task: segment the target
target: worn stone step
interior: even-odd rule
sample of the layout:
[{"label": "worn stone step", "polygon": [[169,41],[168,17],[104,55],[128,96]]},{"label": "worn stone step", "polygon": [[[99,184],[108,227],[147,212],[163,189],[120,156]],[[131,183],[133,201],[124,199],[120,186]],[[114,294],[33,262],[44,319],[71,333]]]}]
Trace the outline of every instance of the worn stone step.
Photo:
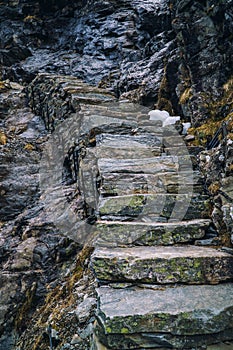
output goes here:
[{"label": "worn stone step", "polygon": [[113,148],[102,146],[104,147],[101,146],[99,154],[100,154],[100,158],[106,158],[127,159],[138,159],[149,158],[153,157],[162,156],[163,152],[162,148],[161,147],[141,148],[122,148],[124,147],[117,148]]},{"label": "worn stone step", "polygon": [[210,200],[208,196],[192,194],[156,194],[152,195],[148,194],[136,194],[134,195],[119,196],[113,197],[101,198],[99,203],[98,214],[102,220],[116,220],[125,221],[131,219],[137,218],[137,221],[164,220],[162,221],[171,220],[175,221],[186,220],[190,220],[200,218],[209,218]]},{"label": "worn stone step", "polygon": [[161,153],[161,148],[157,147],[155,148],[133,147],[133,142],[128,149],[114,146],[112,150],[108,148],[103,147],[96,147],[96,154],[99,159],[98,163],[99,163],[100,172],[113,172],[120,173],[124,172],[133,173],[152,173],[164,171],[176,171],[180,174],[189,172],[189,177],[192,177],[193,170],[193,166],[195,165],[189,155],[181,156],[169,156],[165,154]]},{"label": "worn stone step", "polygon": [[104,158],[98,159],[98,166],[100,174],[107,172],[110,173],[139,173],[152,174],[164,172],[178,172],[179,168],[179,165],[176,157],[164,156],[160,157],[149,158],[135,159],[126,159],[108,158]]},{"label": "worn stone step", "polygon": [[162,147],[150,147],[134,147],[131,145],[130,147],[126,147],[119,145],[115,147],[101,146],[97,146],[96,151],[97,154],[99,158],[107,158],[116,159],[116,161],[119,159],[136,159],[149,158],[153,157],[162,156],[163,152]]},{"label": "worn stone step", "polygon": [[[96,145],[101,148],[105,149],[105,153],[115,150],[114,154],[118,155],[117,154],[118,149],[123,149],[126,151],[139,151],[139,148],[146,149],[148,153],[150,149],[152,153],[164,150],[167,155],[171,150],[171,155],[176,155],[180,157],[180,162],[186,164],[187,162],[187,156],[190,163],[191,161],[196,167],[197,160],[196,155],[189,153],[189,150],[186,146],[182,138],[178,137],[178,139],[174,136],[164,136],[161,129],[157,127],[154,128],[154,130],[146,130],[138,129],[136,126],[130,130],[127,135],[109,134],[105,133],[96,137]],[[168,141],[174,148],[166,148],[166,144],[168,147]],[[178,148],[174,146],[178,141]],[[135,134],[133,133],[137,130]]]},{"label": "worn stone step", "polygon": [[[155,340],[154,346],[160,341],[159,347],[168,347],[169,341],[171,348],[183,349],[192,348],[197,349],[202,339],[203,345],[214,343],[214,335],[216,335],[216,342],[228,340],[232,330],[233,320],[233,283],[225,283],[217,285],[195,285],[170,287],[138,288],[115,289],[110,287],[101,287],[97,289],[99,301],[99,309],[97,315],[98,321],[103,330],[103,335],[101,341],[108,343],[110,348],[119,349],[128,349],[126,341],[130,341],[131,336],[139,334],[146,338],[151,334]],[[114,335],[119,335],[124,345],[114,347]],[[192,344],[192,346],[182,347],[185,344]],[[145,348],[140,346],[137,348]]]},{"label": "worn stone step", "polygon": [[148,193],[152,194],[159,193],[182,193],[182,191],[186,193],[204,193],[204,186],[203,179],[198,171],[191,172],[160,172],[156,174],[147,174],[143,173],[139,174],[127,173],[102,172],[100,175],[100,183],[101,181],[100,193],[104,196],[118,196],[134,194],[144,194]]},{"label": "worn stone step", "polygon": [[175,246],[171,247],[157,246],[153,247],[145,246],[141,247],[115,248],[97,247],[92,257],[92,265],[97,279],[101,280],[114,282],[119,281],[158,283],[164,284],[169,283],[177,283],[200,284],[207,283],[214,284],[231,279],[233,278],[233,255],[211,248],[191,246]]},{"label": "worn stone step", "polygon": [[137,158],[148,158],[161,155],[163,150],[160,138],[156,135],[149,135],[149,136],[144,133],[141,135],[133,135],[133,124],[131,128],[132,129],[128,128],[128,134],[125,132],[124,134],[117,131],[111,134],[106,132],[96,136],[96,147],[98,154],[99,158],[124,158],[128,159]]},{"label": "worn stone step", "polygon": [[146,148],[161,147],[162,145],[162,139],[160,135],[158,134],[146,134],[146,133],[138,135],[124,135],[114,134],[116,135],[104,133],[106,134],[101,134],[96,137],[96,144],[98,147],[103,146],[105,146],[113,148],[121,148],[121,147],[129,149],[140,148]]},{"label": "worn stone step", "polygon": [[159,245],[173,245],[179,243],[187,243],[203,237],[210,224],[210,220],[190,220],[192,221],[187,221],[171,223],[153,223],[131,222],[118,222],[100,221],[96,223],[95,238],[95,245],[112,247],[117,246],[124,246],[133,245],[137,246],[146,245],[150,246]]},{"label": "worn stone step", "polygon": [[[100,323],[96,321],[94,332],[95,334],[94,339],[97,350],[107,350],[111,349],[118,350],[126,350],[130,349],[139,350],[148,350],[157,349],[162,350],[173,349],[177,350],[181,349],[200,350],[233,350],[233,343],[228,340],[232,340],[233,328],[228,329],[224,331],[212,334],[200,335],[174,335],[170,333],[164,333],[160,332],[152,333],[145,332],[141,333],[137,333],[105,334],[104,330]],[[225,345],[223,340],[228,342]]]},{"label": "worn stone step", "polygon": [[80,103],[85,104],[91,104],[96,105],[96,104],[113,102],[113,104],[116,100],[116,97],[112,94],[103,90],[91,90],[83,91],[81,88],[79,92],[77,89],[71,89],[72,92],[70,92],[71,96],[71,101],[72,105],[75,110],[79,110]]},{"label": "worn stone step", "polygon": [[90,138],[95,138],[95,143],[96,141],[96,135],[103,134],[111,134],[109,135],[116,133],[120,135],[122,134],[125,135],[131,134],[132,130],[136,128],[137,124],[136,122],[123,120],[119,118],[115,118],[104,116],[93,114],[89,115],[83,115],[81,119],[82,121],[81,125],[80,126],[79,133],[80,135],[85,134],[90,134]]},{"label": "worn stone step", "polygon": [[[131,112],[124,112],[122,113],[117,111],[113,111],[107,107],[106,108],[106,104],[104,104],[97,106],[89,105],[85,104],[87,105],[81,105],[81,113],[88,117],[88,116],[92,117],[93,116],[97,118],[101,118],[105,119],[109,118],[119,120],[127,122],[127,121],[134,122],[138,132],[142,132],[142,128],[139,129],[138,126],[137,117],[137,113]],[[149,133],[151,132],[151,128],[147,128]],[[147,130],[145,127],[144,131]],[[162,133],[162,128],[161,131]]]},{"label": "worn stone step", "polygon": [[117,102],[106,103],[103,105],[92,105],[88,106],[84,104],[80,105],[82,113],[89,114],[89,115],[94,114],[119,118],[126,120],[139,120],[143,119],[148,118],[147,115],[148,111],[147,108],[140,105],[136,105],[128,101],[115,101]]}]

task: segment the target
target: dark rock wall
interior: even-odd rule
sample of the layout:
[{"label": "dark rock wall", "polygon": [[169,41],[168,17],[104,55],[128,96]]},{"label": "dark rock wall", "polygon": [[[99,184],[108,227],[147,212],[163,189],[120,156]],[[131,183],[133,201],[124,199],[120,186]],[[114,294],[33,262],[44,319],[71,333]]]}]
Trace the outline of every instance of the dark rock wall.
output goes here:
[{"label": "dark rock wall", "polygon": [[206,178],[206,184],[209,192],[213,199],[214,207],[213,205],[212,218],[214,223],[219,233],[220,244],[227,247],[232,247],[233,241],[233,168],[233,158],[232,135],[233,124],[231,120],[228,125],[228,130],[230,131],[225,141],[216,148],[211,150],[205,151],[200,154],[200,166]]},{"label": "dark rock wall", "polygon": [[205,104],[207,97],[217,99],[221,97],[223,84],[231,77],[232,57],[232,1],[179,1],[173,0],[149,1],[76,1],[71,3],[70,1],[5,1],[0,7],[1,25],[0,55],[2,64],[2,77],[25,81],[30,81],[39,71],[55,72],[74,75],[94,84],[99,84],[114,91],[119,95],[132,98],[138,102],[151,106],[155,104],[160,108],[164,108],[175,114],[182,114],[185,119],[191,118],[195,126],[199,124],[210,116],[209,106]]}]

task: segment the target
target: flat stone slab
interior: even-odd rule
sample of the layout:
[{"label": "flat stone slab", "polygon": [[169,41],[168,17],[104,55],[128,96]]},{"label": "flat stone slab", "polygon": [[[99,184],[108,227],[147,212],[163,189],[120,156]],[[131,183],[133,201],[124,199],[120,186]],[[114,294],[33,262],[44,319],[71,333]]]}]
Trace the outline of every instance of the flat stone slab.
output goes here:
[{"label": "flat stone slab", "polygon": [[162,147],[153,147],[149,148],[143,147],[142,148],[138,147],[133,147],[129,148],[120,144],[116,147],[113,147],[102,145],[99,148],[97,145],[96,151],[97,157],[101,158],[105,158],[126,159],[138,159],[155,157],[163,155],[162,154]]},{"label": "flat stone slab", "polygon": [[158,147],[162,146],[162,141],[161,137],[155,134],[150,134],[130,135],[108,134],[104,134],[98,135],[96,139],[96,145],[100,147],[101,146],[106,146],[114,148],[121,148],[121,147],[130,149],[139,148],[149,148]]},{"label": "flat stone slab", "polygon": [[115,102],[116,100],[115,96],[109,93],[98,91],[94,91],[78,92],[74,90],[72,91],[71,89],[71,100],[73,107],[78,107],[78,106],[80,103],[85,104],[83,103],[90,104],[94,104],[110,102]]},{"label": "flat stone slab", "polygon": [[99,206],[99,215],[102,220],[118,220],[122,217],[125,222],[127,218],[133,218],[137,217],[139,221],[144,219],[163,218],[166,220],[170,219],[175,221],[186,220],[190,220],[200,218],[208,218],[210,201],[207,196],[191,194],[192,195],[186,194],[157,194],[153,195],[147,194],[136,194],[134,195],[110,197],[100,199]]},{"label": "flat stone slab", "polygon": [[122,102],[119,101],[115,102],[111,102],[109,105],[108,103],[100,105],[99,104],[95,105],[92,105],[88,106],[84,104],[81,104],[81,110],[83,113],[91,115],[92,114],[96,114],[104,116],[107,116],[115,118],[120,118],[123,120],[132,120],[137,121],[140,116],[144,116],[149,112],[143,112],[142,107],[142,106],[135,107],[135,104],[133,104],[129,102]]},{"label": "flat stone slab", "polygon": [[179,168],[177,157],[166,156],[162,157],[147,158],[137,159],[122,159],[106,158],[98,159],[98,165],[100,173],[105,173],[103,172],[112,173],[140,173],[151,174],[160,173],[163,171],[170,172],[168,171],[174,172],[178,172]]},{"label": "flat stone slab", "polygon": [[[135,333],[105,334],[103,327],[97,322],[95,326],[96,343],[103,346],[102,350],[105,349],[118,349],[122,350],[135,349],[157,349],[161,350],[174,349],[188,349],[203,350],[207,345],[207,349],[220,350],[220,349],[225,350],[226,349],[233,350],[229,346],[225,348],[226,344],[220,343],[223,341],[227,341],[232,339],[233,329],[228,329],[222,332],[215,333],[211,334],[185,335],[174,335],[170,333],[164,333],[160,332],[150,333],[146,332],[140,333]],[[209,345],[214,344],[216,345]]]},{"label": "flat stone slab", "polygon": [[87,114],[83,115],[82,114],[80,129],[80,134],[87,134],[91,132],[91,130],[94,135],[93,136],[103,133],[109,133],[113,132],[120,133],[130,133],[132,129],[136,127],[136,123],[132,121],[126,121],[119,118],[113,118],[108,116],[104,116],[96,114],[86,115]]},{"label": "flat stone slab", "polygon": [[97,289],[99,300],[99,310],[97,315],[98,319],[106,334],[157,333],[163,332],[175,335],[206,335],[225,331],[232,327],[233,323],[233,284],[231,283],[216,285],[197,285],[169,287],[162,288],[158,286],[153,289],[134,288],[130,289],[114,289],[110,287],[101,287]]},{"label": "flat stone slab", "polygon": [[140,194],[171,193],[182,193],[182,191],[186,193],[203,193],[204,189],[203,182],[199,172],[196,171],[192,173],[188,172],[186,173],[174,172],[168,171],[170,172],[159,172],[155,174],[147,174],[143,173],[139,174],[131,173],[124,173],[104,172],[100,174],[101,182],[100,193],[105,196],[116,195],[120,196],[124,195],[135,194]]},{"label": "flat stone slab", "polygon": [[97,247],[92,256],[92,266],[96,276],[100,280],[115,282],[119,281],[134,282],[159,283],[163,284],[170,283],[179,283],[198,284],[207,283],[214,284],[231,279],[233,278],[233,255],[211,248],[191,246],[176,246],[172,247],[156,246],[155,247],[143,246],[144,247],[115,248]]},{"label": "flat stone slab", "polygon": [[179,243],[184,243],[191,242],[197,239],[204,237],[206,228],[209,228],[210,220],[195,220],[170,223],[154,223],[130,222],[116,222],[102,221],[96,223],[96,234],[95,245],[111,246],[144,245],[144,246],[163,245],[171,245]]}]

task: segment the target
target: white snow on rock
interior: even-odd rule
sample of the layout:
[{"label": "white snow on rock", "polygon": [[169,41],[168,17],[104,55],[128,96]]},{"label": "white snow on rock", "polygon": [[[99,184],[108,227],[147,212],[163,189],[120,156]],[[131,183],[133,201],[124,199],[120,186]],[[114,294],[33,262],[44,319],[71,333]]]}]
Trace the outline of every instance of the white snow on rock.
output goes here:
[{"label": "white snow on rock", "polygon": [[178,121],[180,121],[180,116],[177,116],[175,117],[170,116],[164,120],[163,123],[163,127],[170,125],[172,125],[176,123]]},{"label": "white snow on rock", "polygon": [[148,113],[150,118],[150,120],[157,121],[161,121],[163,122],[170,116],[168,112],[163,110],[161,110],[155,109],[157,110],[153,110]]},{"label": "white snow on rock", "polygon": [[187,135],[188,130],[191,126],[191,123],[189,122],[184,122],[186,123],[182,123],[183,127],[182,133],[183,135]]},{"label": "white snow on rock", "polygon": [[160,110],[157,109],[150,111],[148,114],[150,118],[148,119],[155,121],[162,121],[163,124],[161,125],[164,127],[166,126],[175,124],[178,121],[180,121],[180,116],[174,116],[176,117],[170,116],[168,112],[164,110]]}]

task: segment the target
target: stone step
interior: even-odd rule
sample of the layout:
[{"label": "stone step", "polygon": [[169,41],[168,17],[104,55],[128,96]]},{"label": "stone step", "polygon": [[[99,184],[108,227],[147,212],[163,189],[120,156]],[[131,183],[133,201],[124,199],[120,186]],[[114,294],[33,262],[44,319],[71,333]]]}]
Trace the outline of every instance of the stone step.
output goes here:
[{"label": "stone step", "polygon": [[[89,116],[94,116],[99,118],[103,118],[107,119],[108,118],[121,120],[127,122],[125,121],[130,121],[136,123],[137,127],[137,130],[142,131],[142,128],[138,128],[137,115],[137,113],[131,112],[126,112],[120,113],[122,112],[113,111],[106,106],[109,104],[104,104],[100,105],[95,108],[97,106],[89,105],[82,105],[81,103],[81,113],[88,117]],[[149,133],[153,130],[155,129],[150,127],[145,127],[144,131],[148,129]],[[160,129],[162,133],[162,128],[160,128]]]},{"label": "stone step", "polygon": [[[197,171],[199,167],[195,156],[186,155],[184,156],[173,156],[163,153],[162,147],[144,148],[145,147],[140,148],[134,147],[129,148],[115,147],[111,148],[103,146],[97,147],[96,150],[96,156],[101,159],[101,163],[109,165],[108,163],[114,164],[113,172],[133,172],[134,167],[139,165],[139,164],[153,161],[155,163],[159,163],[161,160],[161,164],[166,163],[166,160],[169,160],[176,164],[175,168],[181,172],[188,172]],[[125,166],[133,166],[132,171],[128,167],[125,171]],[[147,172],[147,167],[145,167],[145,171],[141,170],[142,174]],[[103,167],[102,169],[104,172],[105,170]],[[121,169],[122,165],[123,167],[122,171]],[[163,168],[160,169],[163,171]]]},{"label": "stone step", "polygon": [[90,115],[83,115],[81,120],[82,120],[80,127],[79,133],[80,135],[85,134],[89,134],[91,138],[95,138],[95,143],[96,141],[96,135],[103,134],[111,134],[109,135],[116,133],[120,135],[124,134],[127,135],[131,134],[133,130],[137,127],[137,123],[133,121],[127,121],[117,118],[115,118],[104,116],[92,114]]},{"label": "stone step", "polygon": [[100,174],[105,173],[126,173],[149,174],[154,174],[164,172],[179,172],[179,166],[178,162],[177,157],[167,156],[161,157],[148,158],[136,159],[126,159],[106,158],[102,158],[98,159],[98,166]]},{"label": "stone step", "polygon": [[157,286],[153,288],[133,288],[117,289],[109,287],[101,287],[97,289],[99,300],[99,308],[97,316],[98,322],[95,328],[98,339],[96,339],[98,345],[97,349],[112,349],[116,350],[137,349],[157,349],[164,350],[168,348],[177,349],[202,349],[215,350],[226,349],[227,344],[221,344],[220,342],[232,340],[233,328],[233,283],[226,283],[218,285],[211,285],[187,286],[181,285],[174,288],[168,286],[164,288]]},{"label": "stone step", "polygon": [[[115,156],[121,150],[125,150],[125,152],[131,152],[129,156],[125,158],[130,158],[133,152],[138,152],[140,148],[146,150],[151,153],[157,155],[157,151],[161,152],[163,151],[165,155],[179,156],[181,162],[182,157],[184,162],[188,155],[191,162],[197,167],[197,161],[198,147],[194,147],[186,146],[182,138],[178,137],[178,140],[174,141],[175,137],[172,136],[164,137],[160,128],[156,127],[155,130],[145,129],[139,129],[135,135],[134,132],[137,127],[136,124],[132,125],[131,129],[128,128],[128,134],[122,135],[118,134],[109,134],[103,130],[104,134],[98,136],[96,140],[97,146],[105,149],[105,153],[109,152],[111,157],[111,152],[113,151]],[[178,147],[174,144],[178,142]],[[119,119],[115,120],[119,123]]]},{"label": "stone step", "polygon": [[70,88],[71,99],[71,103],[74,109],[78,111],[80,107],[80,103],[85,104],[91,104],[96,105],[96,104],[113,102],[113,104],[116,100],[116,97],[112,94],[103,90],[92,90],[78,89],[74,89]]},{"label": "stone step", "polygon": [[140,194],[171,193],[182,193],[182,191],[186,193],[204,193],[204,185],[202,177],[198,171],[193,172],[160,172],[156,174],[147,174],[143,173],[139,174],[127,173],[102,172],[100,175],[100,183],[101,181],[100,193],[104,196],[118,196],[134,194]]},{"label": "stone step", "polygon": [[199,218],[202,219],[209,217],[210,204],[210,200],[208,196],[193,194],[157,194],[153,195],[147,194],[136,194],[134,195],[118,196],[114,197],[100,198],[98,212],[99,216],[103,220],[132,221],[135,217],[139,221],[161,221],[165,222],[168,220],[173,221],[190,220]]},{"label": "stone step", "polygon": [[126,120],[140,120],[148,118],[147,112],[148,114],[147,108],[146,108],[142,106],[136,105],[130,102],[124,101],[118,102],[120,101],[116,102],[107,103],[103,105],[92,105],[88,106],[84,104],[80,104],[81,110],[81,112],[86,114],[87,115],[97,114],[99,115],[120,118]]},{"label": "stone step", "polygon": [[[189,155],[189,150],[186,146],[183,139],[179,134],[178,136],[170,135],[164,136],[160,128],[156,127],[154,130],[150,130],[150,132],[146,132],[146,130],[141,130],[141,132],[137,131],[133,128],[128,135],[110,134],[105,133],[97,137],[96,141],[98,146],[102,145],[103,146],[111,147],[111,148],[124,146],[122,147],[131,149],[136,146],[137,147],[146,147],[163,146],[166,148],[167,152],[171,151],[171,154],[175,154],[176,152],[180,155]],[[172,152],[172,148],[174,148],[175,152]],[[179,146],[179,149],[176,148]]]},{"label": "stone step", "polygon": [[225,331],[206,335],[175,335],[168,333],[139,333],[129,334],[125,333],[119,334],[105,334],[102,326],[97,322],[94,330],[95,334],[94,338],[95,344],[97,350],[108,350],[112,349],[117,350],[126,350],[130,349],[139,350],[148,350],[157,349],[162,350],[173,349],[177,350],[181,349],[198,350],[233,350],[233,343],[228,340],[232,340],[233,328],[231,328]]},{"label": "stone step", "polygon": [[156,246],[152,247],[146,246],[140,247],[116,248],[97,247],[92,257],[92,266],[98,280],[114,282],[124,281],[129,282],[162,283],[160,284],[175,283],[200,284],[207,283],[214,284],[231,279],[233,278],[233,255],[211,248],[191,246],[171,246],[173,247]]},{"label": "stone step", "polygon": [[161,147],[162,145],[162,139],[160,135],[154,134],[150,134],[130,135],[109,134],[105,133],[107,134],[101,134],[96,137],[96,145],[100,147],[101,146],[106,146],[112,148],[120,148],[129,149],[131,150],[137,148],[154,148]]},{"label": "stone step", "polygon": [[96,144],[97,152],[100,158],[132,159],[143,158],[149,158],[162,155],[163,150],[160,138],[156,135],[149,135],[149,136],[144,133],[143,135],[130,135],[131,130],[128,135],[123,135],[105,134],[97,135],[96,140]]},{"label": "stone step", "polygon": [[96,223],[95,237],[94,245],[114,247],[115,246],[126,246],[131,245],[138,246],[173,245],[179,243],[185,243],[192,242],[197,239],[203,238],[210,224],[210,220],[193,220],[191,221],[187,221],[171,223],[153,223],[131,222],[116,222],[100,221]]},{"label": "stone step", "polygon": [[119,147],[110,147],[102,146],[98,147],[98,145],[96,151],[99,157],[102,158],[115,158],[116,160],[121,159],[138,159],[149,158],[158,156],[162,156],[163,151],[161,147],[153,147],[149,148],[143,147],[141,148],[137,147],[133,147],[129,148],[119,145]]}]

